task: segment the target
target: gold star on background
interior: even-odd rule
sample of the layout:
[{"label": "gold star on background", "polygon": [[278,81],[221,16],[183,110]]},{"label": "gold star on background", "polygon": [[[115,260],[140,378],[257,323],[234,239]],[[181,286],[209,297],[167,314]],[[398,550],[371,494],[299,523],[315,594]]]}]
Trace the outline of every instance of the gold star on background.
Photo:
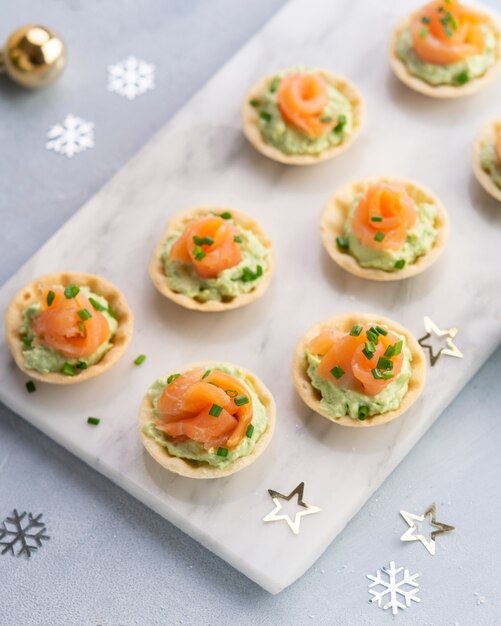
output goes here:
[{"label": "gold star on background", "polygon": [[[418,340],[418,343],[429,351],[431,366],[434,366],[442,354],[458,358],[464,358],[462,353],[453,342],[453,340],[459,331],[458,327],[452,327],[448,329],[439,329],[435,323],[426,315],[424,318],[424,323],[426,334]],[[431,345],[424,342],[432,336],[432,334],[438,337],[446,337],[445,342],[447,347],[443,347],[435,354]]]},{"label": "gold star on background", "polygon": [[[400,510],[400,513],[410,527],[401,537],[401,541],[420,541],[431,555],[435,555],[435,539],[438,535],[453,531],[455,527],[436,521],[436,506],[434,503],[427,509],[423,515],[417,515]],[[421,531],[420,523],[424,521],[426,517],[430,517],[430,525],[437,529],[431,532],[430,538],[424,536]]]},{"label": "gold star on background", "polygon": [[[307,504],[303,500],[304,482],[302,482],[288,495],[284,495],[269,488],[268,492],[272,499],[275,505],[275,509],[263,518],[263,522],[268,522],[284,520],[288,525],[295,535],[299,534],[301,518],[321,511],[321,509],[315,506]],[[294,520],[287,514],[277,514],[282,510],[283,506],[278,499],[289,501],[297,494],[297,504],[304,509],[295,513]]]}]

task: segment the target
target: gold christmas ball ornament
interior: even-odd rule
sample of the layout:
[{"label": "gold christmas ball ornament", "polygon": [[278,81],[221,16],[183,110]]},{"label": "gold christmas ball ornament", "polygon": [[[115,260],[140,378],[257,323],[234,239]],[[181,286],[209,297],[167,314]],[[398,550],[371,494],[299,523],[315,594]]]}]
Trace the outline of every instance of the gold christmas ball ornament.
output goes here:
[{"label": "gold christmas ball ornament", "polygon": [[66,64],[66,48],[60,37],[53,31],[46,27],[38,25],[28,25],[20,28],[10,35],[1,54],[1,60],[3,64],[3,68],[9,77],[24,87],[33,88],[43,87],[51,84],[58,79]]}]

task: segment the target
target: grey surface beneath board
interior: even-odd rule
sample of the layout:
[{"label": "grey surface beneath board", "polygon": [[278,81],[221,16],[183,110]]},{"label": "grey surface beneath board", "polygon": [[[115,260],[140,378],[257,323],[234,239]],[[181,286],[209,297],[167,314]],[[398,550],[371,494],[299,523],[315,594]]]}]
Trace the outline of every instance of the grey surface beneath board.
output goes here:
[{"label": "grey surface beneath board", "polygon": [[[0,621],[1,625],[162,624],[384,624],[393,618],[369,603],[366,575],[393,560],[421,574],[421,602],[398,617],[404,624],[500,624],[501,608],[499,592],[501,533],[498,521],[501,514],[498,483],[501,436],[499,378],[501,355],[498,351],[307,574],[279,596],[271,596],[5,409],[0,406],[0,519],[15,509],[44,513],[51,539],[30,561],[0,555]],[[28,94],[0,79],[0,176],[3,192],[0,202],[2,264],[0,270],[1,283],[25,260],[149,138],[284,1],[280,0],[244,2],[217,0],[120,2],[64,2],[27,0],[3,6],[0,40],[20,24],[39,21],[60,30],[70,47],[70,67],[59,84],[47,91]],[[131,54],[157,64],[157,89],[131,102],[106,92],[106,66]],[[96,123],[96,148],[69,160],[44,151],[45,130],[70,112]],[[398,514],[400,508],[420,514],[434,499],[438,503],[438,520],[456,525],[456,532],[438,539],[437,556],[431,557],[420,544],[402,544],[398,539],[407,527]]]}]

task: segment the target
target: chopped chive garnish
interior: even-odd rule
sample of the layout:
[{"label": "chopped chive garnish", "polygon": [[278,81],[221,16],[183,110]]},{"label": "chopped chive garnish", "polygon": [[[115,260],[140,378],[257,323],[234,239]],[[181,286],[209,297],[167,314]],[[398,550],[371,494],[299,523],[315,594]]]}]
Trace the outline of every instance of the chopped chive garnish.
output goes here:
[{"label": "chopped chive garnish", "polygon": [[361,325],[354,325],[351,329],[349,334],[352,336],[359,336],[363,328]]},{"label": "chopped chive garnish", "polygon": [[228,455],[228,449],[224,447],[219,447],[217,452],[217,456],[223,457],[227,457]]},{"label": "chopped chive garnish", "polygon": [[393,362],[389,359],[383,356],[379,358],[377,364],[377,369],[381,370],[381,371],[385,370],[389,370],[393,369]]},{"label": "chopped chive garnish", "polygon": [[382,380],[383,379],[383,375],[380,369],[376,368],[373,368],[371,371],[374,378],[374,379],[378,380]]},{"label": "chopped chive garnish", "polygon": [[345,373],[345,371],[338,365],[335,366],[335,367],[330,370],[330,372],[338,381]]},{"label": "chopped chive garnish", "polygon": [[267,122],[270,122],[272,119],[272,115],[269,113],[265,111],[261,111],[259,115],[261,119]]},{"label": "chopped chive garnish", "polygon": [[75,374],[75,369],[73,365],[67,362],[65,362],[61,370],[64,375],[69,376],[74,376]]},{"label": "chopped chive garnish", "polygon": [[463,71],[454,76],[454,82],[459,85],[463,85],[469,81],[469,75],[468,70],[463,70]]},{"label": "chopped chive garnish", "polygon": [[424,16],[421,18],[421,22],[425,24],[430,24],[431,20],[430,17],[426,16]]},{"label": "chopped chive garnish", "polygon": [[380,215],[374,215],[370,218],[372,222],[381,222],[383,221],[383,217]]},{"label": "chopped chive garnish", "polygon": [[223,219],[228,220],[232,218],[232,214],[230,212],[226,211],[219,214],[219,216]]},{"label": "chopped chive garnish", "polygon": [[24,347],[28,349],[32,347],[33,337],[31,337],[27,335],[23,335],[21,338],[21,340],[23,344]]},{"label": "chopped chive garnish", "polygon": [[88,368],[88,364],[84,361],[80,361],[76,364],[76,368],[80,370],[84,370]]},{"label": "chopped chive garnish", "polygon": [[100,423],[100,419],[95,417],[88,417],[87,419],[87,423],[91,425],[97,425]]},{"label": "chopped chive garnish", "polygon": [[258,99],[254,98],[249,101],[249,104],[254,107],[258,107],[260,103]]},{"label": "chopped chive garnish", "polygon": [[194,258],[198,261],[200,261],[207,255],[199,245],[195,245],[193,252]]},{"label": "chopped chive garnish", "polygon": [[247,395],[239,395],[234,398],[235,405],[237,406],[241,406],[249,403],[249,399]]},{"label": "chopped chive garnish", "polygon": [[230,389],[226,389],[225,392],[230,398],[235,398],[237,395],[238,397],[238,391]]},{"label": "chopped chive garnish", "polygon": [[100,304],[97,300],[92,297],[89,297],[88,299],[93,308],[101,312],[106,311],[106,307]]},{"label": "chopped chive garnish", "polygon": [[336,126],[334,127],[333,132],[338,133],[342,131],[347,122],[347,116],[342,114],[338,117]]},{"label": "chopped chive garnish", "polygon": [[209,374],[210,374],[212,370],[211,369],[207,369],[204,373],[202,377],[202,380],[209,376]]},{"label": "chopped chive garnish", "polygon": [[208,414],[214,417],[219,417],[223,409],[223,407],[219,405],[214,403],[211,407]]},{"label": "chopped chive garnish", "polygon": [[384,353],[384,356],[390,358],[394,356],[394,346],[392,345],[388,345]]},{"label": "chopped chive garnish", "polygon": [[393,371],[389,370],[385,371],[383,371],[382,374],[384,380],[388,380],[394,377],[394,375]]},{"label": "chopped chive garnish", "polygon": [[50,307],[52,304],[55,298],[55,292],[51,290],[49,290],[46,300],[48,306]]},{"label": "chopped chive garnish", "polygon": [[388,331],[384,329],[384,328],[380,326],[376,326],[375,329],[376,330],[378,334],[385,336],[388,334]]},{"label": "chopped chive garnish", "polygon": [[83,322],[91,318],[92,316],[92,314],[88,311],[89,310],[85,308],[78,311],[77,314]]},{"label": "chopped chive garnish", "polygon": [[77,296],[80,291],[79,287],[74,284],[70,284],[65,288],[64,293],[64,294],[67,299],[71,299]]},{"label": "chopped chive garnish", "polygon": [[374,239],[375,241],[380,242],[384,239],[385,235],[383,232],[379,231],[375,234]]},{"label": "chopped chive garnish", "polygon": [[86,336],[86,330],[85,325],[83,321],[79,321],[77,324],[79,331],[83,336]]},{"label": "chopped chive garnish", "polygon": [[425,26],[421,28],[419,32],[419,37],[424,39],[425,38],[427,37],[429,30],[426,26]]},{"label": "chopped chive garnish", "polygon": [[348,251],[349,247],[349,243],[348,238],[342,236],[338,236],[337,238],[336,236],[336,241],[338,248],[344,251]]},{"label": "chopped chive garnish", "polygon": [[240,236],[234,236],[234,242],[238,243],[242,243],[243,240],[242,239]]},{"label": "chopped chive garnish", "polygon": [[379,338],[379,334],[375,328],[371,327],[366,333],[366,336],[369,341],[376,345],[377,345]]},{"label": "chopped chive garnish", "polygon": [[244,282],[250,282],[255,280],[263,275],[263,270],[261,265],[257,265],[256,270],[252,271],[249,267],[244,267],[242,271],[242,276],[239,278]]},{"label": "chopped chive garnish", "polygon": [[362,352],[366,357],[369,360],[373,358],[376,349],[374,344],[370,341],[366,342],[365,343],[364,349],[362,351]]},{"label": "chopped chive garnish", "polygon": [[134,364],[137,366],[141,365],[146,359],[146,355],[142,354],[141,354],[134,360]]},{"label": "chopped chive garnish", "polygon": [[273,93],[276,91],[280,83],[280,78],[278,77],[274,77],[270,84],[269,89],[270,92]]},{"label": "chopped chive garnish", "polygon": [[36,387],[34,382],[30,380],[28,381],[27,381],[25,385],[28,392],[28,393],[32,393],[36,391]]},{"label": "chopped chive garnish", "polygon": [[403,340],[400,340],[396,342],[393,347],[394,349],[394,354],[395,356],[400,354],[402,350],[403,344]]},{"label": "chopped chive garnish", "polygon": [[253,424],[249,424],[246,431],[246,436],[247,438],[251,438],[253,434],[254,430],[254,428]]},{"label": "chopped chive garnish", "polygon": [[214,243],[214,239],[210,237],[206,236],[207,237],[199,237],[195,235],[193,238],[194,243],[198,246],[205,245],[211,245]]},{"label": "chopped chive garnish", "polygon": [[320,121],[323,123],[329,123],[333,121],[333,120],[332,116],[324,116],[320,118]]},{"label": "chopped chive garnish", "polygon": [[111,318],[117,319],[115,314],[111,306],[109,306],[105,309],[107,313]]},{"label": "chopped chive garnish", "polygon": [[405,266],[406,262],[404,259],[401,259],[396,261],[394,267],[397,269],[401,269]]},{"label": "chopped chive garnish", "polygon": [[358,411],[358,419],[362,421],[363,421],[368,417],[369,411],[369,407],[366,405],[360,405]]},{"label": "chopped chive garnish", "polygon": [[169,384],[181,376],[179,373],[178,373],[170,375],[167,379],[167,384]]}]

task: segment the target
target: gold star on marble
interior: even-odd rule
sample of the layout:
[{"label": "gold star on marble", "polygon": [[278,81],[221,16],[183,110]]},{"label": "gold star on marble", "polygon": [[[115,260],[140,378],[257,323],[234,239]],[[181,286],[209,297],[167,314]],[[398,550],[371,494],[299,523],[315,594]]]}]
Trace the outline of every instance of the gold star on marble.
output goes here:
[{"label": "gold star on marble", "polygon": [[[441,355],[446,355],[458,358],[463,358],[463,354],[456,346],[453,341],[459,331],[458,327],[453,327],[446,329],[439,329],[435,323],[426,315],[424,318],[424,323],[426,334],[418,340],[418,343],[429,351],[431,367],[435,365]],[[431,345],[426,343],[425,343],[432,335],[432,334],[438,337],[445,337],[445,341],[446,347],[443,347],[435,354]]]},{"label": "gold star on marble", "polygon": [[[401,537],[401,541],[420,541],[431,555],[435,555],[435,538],[439,535],[453,531],[455,527],[436,521],[436,506],[434,502],[425,512],[423,515],[417,515],[400,510],[400,513],[409,526],[409,528]],[[431,532],[430,536],[426,537],[421,531],[421,525],[427,517],[431,518],[429,522],[431,526],[437,529]]]},{"label": "gold star on marble", "polygon": [[[285,520],[294,534],[299,535],[301,518],[305,516],[320,512],[321,508],[305,503],[303,499],[304,482],[302,482],[288,495],[284,495],[269,488],[268,492],[272,499],[275,505],[275,509],[263,518],[263,522],[269,522]],[[288,514],[279,514],[283,507],[279,499],[289,501],[297,494],[297,504],[304,510],[297,510],[293,520]]]}]

